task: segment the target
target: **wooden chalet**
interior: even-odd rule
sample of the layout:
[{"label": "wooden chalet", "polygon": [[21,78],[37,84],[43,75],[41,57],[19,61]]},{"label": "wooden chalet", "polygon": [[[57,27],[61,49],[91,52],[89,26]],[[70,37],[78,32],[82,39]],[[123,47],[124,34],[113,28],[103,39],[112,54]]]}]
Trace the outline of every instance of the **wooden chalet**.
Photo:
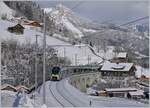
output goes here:
[{"label": "wooden chalet", "polygon": [[118,53],[116,57],[111,60],[113,62],[122,62],[123,63],[128,62],[128,54],[125,52],[122,52]]},{"label": "wooden chalet", "polygon": [[101,70],[101,75],[104,76],[109,76],[114,77],[112,76],[118,77],[122,77],[135,76],[135,73],[136,69],[133,63],[113,63],[107,62],[106,64],[105,62],[101,69],[100,72]]},{"label": "wooden chalet", "polygon": [[36,21],[32,21],[26,24],[27,25],[35,27],[40,27],[44,26],[40,23]]},{"label": "wooden chalet", "polygon": [[1,86],[1,90],[5,90],[17,92],[17,91],[16,87],[13,86],[9,84],[5,84]]},{"label": "wooden chalet", "polygon": [[127,97],[127,94],[130,93],[134,93],[140,90],[137,90],[139,89],[129,87],[127,88],[106,88],[105,91],[107,95],[107,96],[112,97]]},{"label": "wooden chalet", "polygon": [[9,26],[7,30],[12,33],[21,34],[25,33],[24,32],[24,28],[25,29],[21,24],[17,24],[17,25],[10,27]]},{"label": "wooden chalet", "polygon": [[31,90],[25,86],[21,85],[19,85],[16,87],[17,91],[25,91],[27,93]]},{"label": "wooden chalet", "polygon": [[144,98],[144,91],[140,90],[136,90],[138,91],[130,92],[126,95],[128,96],[126,97],[134,99],[139,99]]},{"label": "wooden chalet", "polygon": [[127,62],[128,54],[125,52],[120,52],[117,56],[118,61],[121,62]]}]

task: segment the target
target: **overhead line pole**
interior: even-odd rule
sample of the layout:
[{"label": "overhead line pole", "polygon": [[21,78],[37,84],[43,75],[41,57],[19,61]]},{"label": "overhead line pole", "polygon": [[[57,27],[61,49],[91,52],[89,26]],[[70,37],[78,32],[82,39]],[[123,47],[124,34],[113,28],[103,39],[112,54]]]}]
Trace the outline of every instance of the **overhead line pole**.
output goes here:
[{"label": "overhead line pole", "polygon": [[46,66],[46,59],[45,61],[46,55],[46,13],[44,13],[44,33],[43,46],[43,104],[46,104],[46,95],[45,91],[46,93],[45,82],[45,75],[46,71],[45,73],[46,69],[45,70]]},{"label": "overhead line pole", "polygon": [[41,36],[36,34],[36,38],[35,51],[35,90],[36,90],[38,85],[36,84],[38,84],[37,81],[37,55],[38,49],[37,51],[38,47],[38,36]]}]

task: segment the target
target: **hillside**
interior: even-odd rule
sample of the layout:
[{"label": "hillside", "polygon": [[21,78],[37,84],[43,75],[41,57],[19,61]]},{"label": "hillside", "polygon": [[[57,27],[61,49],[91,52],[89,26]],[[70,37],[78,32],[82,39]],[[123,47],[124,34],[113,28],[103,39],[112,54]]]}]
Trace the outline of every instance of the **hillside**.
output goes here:
[{"label": "hillside", "polygon": [[58,31],[55,31],[60,33],[65,37],[66,37],[70,39],[79,40],[84,36],[84,34],[92,33],[97,31],[97,29],[99,29],[100,25],[98,28],[97,25],[85,19],[80,17],[75,13],[73,11],[66,7],[61,4],[60,4],[56,5],[57,6],[50,8],[46,8],[42,10],[46,10],[44,11],[49,15],[50,19],[52,19],[56,30]]},{"label": "hillside", "polygon": [[[90,62],[100,62],[101,60],[100,58],[94,55],[88,47],[89,46],[84,45],[80,47],[75,46],[60,40],[53,37],[47,36],[46,42],[47,40],[47,45],[51,45],[53,46],[54,44],[54,49],[56,49],[58,51],[58,55],[62,57],[64,57],[64,56],[70,59],[68,60],[71,60],[72,64],[75,64],[75,54],[77,55],[78,63],[79,64],[86,64],[88,63],[88,59],[89,55],[91,58]],[[0,30],[1,34],[1,38],[2,42],[4,40],[17,40],[19,44],[27,43],[31,43],[31,44],[35,43],[35,35],[37,34],[41,36],[40,38],[39,36],[39,42],[38,40],[39,45],[42,45],[42,40],[43,42],[42,38],[43,34],[39,32],[34,30],[29,30],[31,29],[27,28],[24,30],[24,34],[22,35],[18,35],[11,33],[7,31],[7,27],[9,27],[15,25],[15,23],[13,23],[6,21],[0,20],[0,24],[4,25],[3,26]],[[55,47],[55,45],[60,45],[58,46]],[[65,51],[65,56],[64,53],[64,49]],[[56,33],[55,35],[57,35]],[[68,45],[70,46],[67,46]]]},{"label": "hillside", "polygon": [[0,16],[1,18],[5,18],[9,19],[13,18],[14,14],[15,16],[15,11],[11,9],[2,1],[0,1],[0,7],[1,11],[0,12]]}]

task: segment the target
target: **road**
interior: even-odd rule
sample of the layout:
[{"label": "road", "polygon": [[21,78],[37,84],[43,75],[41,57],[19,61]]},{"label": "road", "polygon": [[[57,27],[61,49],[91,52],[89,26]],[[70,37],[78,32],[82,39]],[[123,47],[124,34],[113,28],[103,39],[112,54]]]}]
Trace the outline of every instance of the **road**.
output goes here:
[{"label": "road", "polygon": [[[60,81],[47,81],[46,84],[46,105],[49,107],[89,107],[90,105],[90,100],[91,102],[91,106],[95,107],[99,106],[106,107],[139,107],[148,107],[148,105],[146,104],[141,103],[134,101],[122,98],[118,98],[114,97],[113,98],[105,97],[97,97],[89,96],[84,93],[81,92],[72,86],[68,83],[68,79],[64,79]],[[41,97],[42,95],[42,88],[44,87],[41,87],[40,92]]]}]

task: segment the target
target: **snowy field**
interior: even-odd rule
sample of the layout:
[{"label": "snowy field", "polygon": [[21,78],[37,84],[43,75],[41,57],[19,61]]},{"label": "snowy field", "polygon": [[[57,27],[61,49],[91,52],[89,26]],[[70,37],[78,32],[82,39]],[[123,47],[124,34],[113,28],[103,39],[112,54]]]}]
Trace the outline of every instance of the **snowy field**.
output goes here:
[{"label": "snowy field", "polygon": [[[91,50],[90,50],[88,46],[84,45],[80,46],[72,45],[63,41],[60,40],[53,37],[51,37],[47,35],[46,39],[47,43],[47,45],[51,45],[55,49],[58,51],[58,55],[62,57],[66,57],[70,59],[68,60],[71,60],[73,66],[75,63],[75,59],[76,59],[78,66],[79,64],[83,64],[83,65],[88,63],[88,58],[90,57],[89,63],[95,62],[99,62],[98,63],[102,61],[102,59],[93,54]],[[27,43],[25,44],[31,43],[35,43],[35,36],[37,34],[41,36],[38,39],[38,44],[41,45],[42,45],[43,41],[43,33],[36,31],[33,28],[32,31],[29,27],[25,27],[24,34],[22,35],[18,35],[8,32],[7,29],[8,27],[16,25],[16,23],[13,23],[8,21],[0,20],[0,25],[4,25],[0,27],[0,32],[1,32],[0,36],[1,40],[16,40],[20,43]],[[60,46],[55,46],[55,45],[59,45]]]}]

